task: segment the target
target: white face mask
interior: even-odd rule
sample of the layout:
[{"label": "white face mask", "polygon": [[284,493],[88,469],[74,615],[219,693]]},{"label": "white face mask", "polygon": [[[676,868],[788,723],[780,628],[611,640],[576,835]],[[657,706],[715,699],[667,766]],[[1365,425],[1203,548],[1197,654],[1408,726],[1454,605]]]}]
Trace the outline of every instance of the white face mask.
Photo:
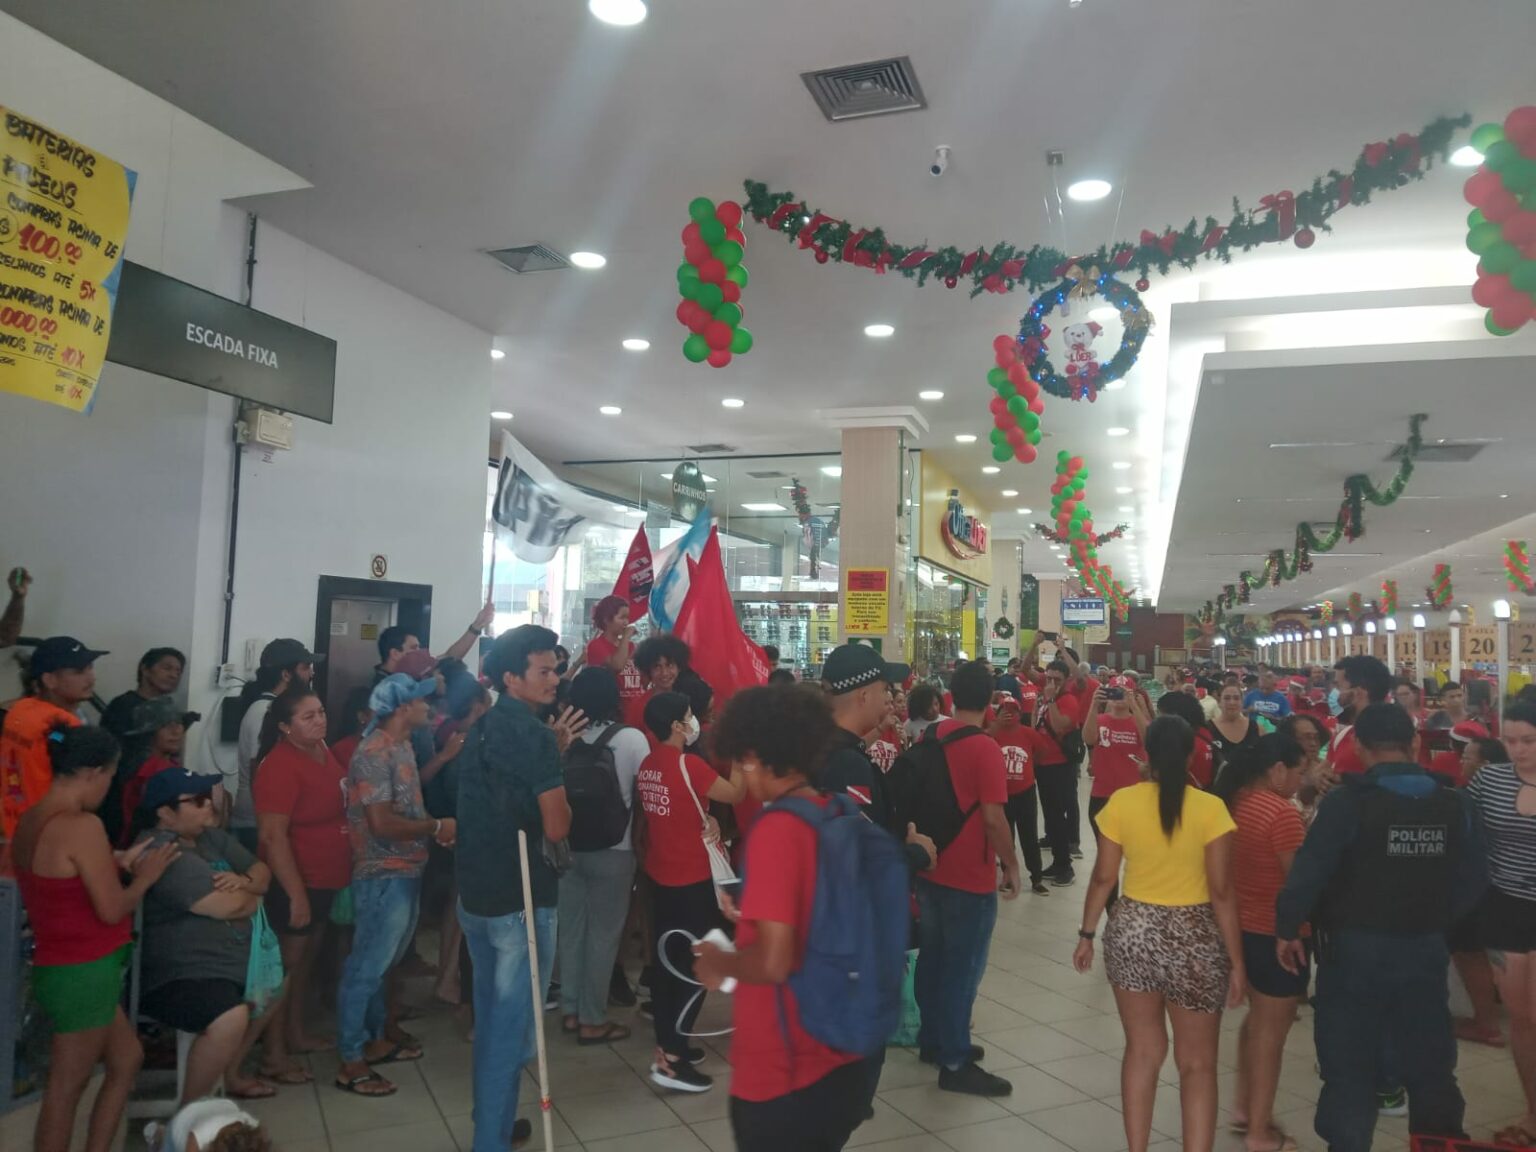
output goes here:
[{"label": "white face mask", "polygon": [[684,723],[686,734],[686,742],[692,744],[698,740],[700,733],[700,725],[697,717],[690,715]]}]

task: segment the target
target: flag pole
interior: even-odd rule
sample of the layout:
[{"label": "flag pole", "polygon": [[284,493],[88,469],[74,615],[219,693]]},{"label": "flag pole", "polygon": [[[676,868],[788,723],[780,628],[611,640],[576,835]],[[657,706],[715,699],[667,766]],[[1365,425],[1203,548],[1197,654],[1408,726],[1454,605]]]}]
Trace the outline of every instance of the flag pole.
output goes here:
[{"label": "flag pole", "polygon": [[555,1146],[553,1133],[552,1106],[549,1089],[544,1019],[544,1007],[546,991],[541,982],[528,849],[527,831],[518,829],[518,842],[531,977],[541,1111],[544,1135],[544,1148],[552,1151]]}]

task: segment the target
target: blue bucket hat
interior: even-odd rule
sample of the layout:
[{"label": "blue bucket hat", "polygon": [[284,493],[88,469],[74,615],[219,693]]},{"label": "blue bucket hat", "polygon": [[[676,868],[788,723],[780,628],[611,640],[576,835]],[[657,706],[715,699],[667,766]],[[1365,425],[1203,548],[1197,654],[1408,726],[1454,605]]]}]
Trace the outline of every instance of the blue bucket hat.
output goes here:
[{"label": "blue bucket hat", "polygon": [[381,680],[373,689],[369,699],[369,708],[374,717],[364,731],[364,736],[371,734],[378,724],[407,703],[435,695],[437,686],[434,678],[418,681],[403,673],[395,673]]}]

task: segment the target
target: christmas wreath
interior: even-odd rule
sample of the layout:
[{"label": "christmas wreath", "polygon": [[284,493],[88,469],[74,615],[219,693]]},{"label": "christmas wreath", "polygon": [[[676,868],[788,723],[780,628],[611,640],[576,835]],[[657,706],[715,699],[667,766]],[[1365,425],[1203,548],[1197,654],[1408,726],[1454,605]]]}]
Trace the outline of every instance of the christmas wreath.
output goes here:
[{"label": "christmas wreath", "polygon": [[[1110,382],[1121,378],[1135,365],[1152,320],[1139,295],[1131,287],[1094,267],[1084,269],[1076,265],[1068,269],[1065,278],[1056,286],[1037,297],[1021,321],[1019,339],[1030,378],[1048,393],[1061,398],[1095,400],[1098,391]],[[1092,319],[1067,325],[1063,331],[1069,350],[1064,372],[1057,372],[1044,345],[1050,331],[1044,319],[1057,309],[1065,319],[1073,303],[1090,300],[1097,296],[1119,312],[1123,330],[1120,346],[1109,360],[1101,363],[1091,345],[1103,329]]]},{"label": "christmas wreath", "polygon": [[996,637],[1003,640],[1011,639],[1015,633],[1015,626],[1010,622],[1006,616],[1000,616],[993,626],[993,632]]}]

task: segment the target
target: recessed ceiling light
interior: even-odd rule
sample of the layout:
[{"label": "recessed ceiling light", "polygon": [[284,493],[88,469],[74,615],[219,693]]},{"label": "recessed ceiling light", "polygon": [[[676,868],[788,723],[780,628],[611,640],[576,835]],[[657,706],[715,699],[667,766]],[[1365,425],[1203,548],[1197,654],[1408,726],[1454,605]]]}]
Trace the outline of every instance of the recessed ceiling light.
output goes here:
[{"label": "recessed ceiling light", "polygon": [[893,325],[883,323],[869,324],[864,328],[864,332],[867,336],[877,338],[884,338],[893,335],[895,330]]},{"label": "recessed ceiling light", "polygon": [[1067,187],[1067,196],[1076,201],[1094,201],[1102,199],[1108,196],[1113,188],[1108,181],[1098,179],[1088,179],[1075,182]]},{"label": "recessed ceiling light", "polygon": [[1127,461],[1117,461],[1112,463],[1112,468],[1116,470],[1129,470],[1133,465]]},{"label": "recessed ceiling light", "polygon": [[926,401],[938,401],[943,399],[945,394],[943,391],[931,389],[929,390],[924,390],[919,393],[919,398]]},{"label": "recessed ceiling light", "polygon": [[1461,167],[1476,167],[1483,163],[1484,155],[1470,145],[1465,145],[1453,152],[1449,158],[1451,164]]},{"label": "recessed ceiling light", "polygon": [[617,416],[622,414],[622,408],[617,406],[609,405],[604,405],[599,408],[599,413],[608,416]]},{"label": "recessed ceiling light", "polygon": [[1117,391],[1123,389],[1126,385],[1126,381],[1122,378],[1118,378],[1109,381],[1103,386],[1103,390],[1108,391]]},{"label": "recessed ceiling light", "polygon": [[775,502],[748,502],[741,505],[743,509],[756,512],[781,512],[786,510],[783,505]]},{"label": "recessed ceiling light", "polygon": [[1106,435],[1113,437],[1118,437],[1128,435],[1131,430],[1126,427],[1117,426],[1106,429]]},{"label": "recessed ceiling light", "polygon": [[978,438],[972,434],[958,434],[954,436],[957,443],[966,444],[974,443]]},{"label": "recessed ceiling light", "polygon": [[1118,507],[1118,511],[1125,513],[1129,513],[1134,511],[1134,505],[1123,505]]},{"label": "recessed ceiling light", "polygon": [[600,269],[606,265],[606,258],[598,253],[582,251],[571,252],[568,258],[571,264],[580,269],[591,270]]},{"label": "recessed ceiling light", "polygon": [[1018,509],[1018,513],[1021,515],[1028,515],[1032,514],[1032,509],[1026,507]]},{"label": "recessed ceiling light", "polygon": [[838,465],[821,466],[820,472],[828,477],[839,478],[842,474],[842,467]]},{"label": "recessed ceiling light", "polygon": [[1001,491],[1001,495],[1006,498],[1012,498],[1018,496],[1018,491],[1013,489],[1005,489]]},{"label": "recessed ceiling light", "polygon": [[1120,495],[1127,495],[1132,493],[1133,489],[1127,486],[1123,486],[1115,488],[1115,492]]},{"label": "recessed ceiling light", "polygon": [[1499,495],[1499,499],[1505,499],[1509,498],[1509,494],[1505,493]]},{"label": "recessed ceiling light", "polygon": [[1101,323],[1115,318],[1118,314],[1117,310],[1113,307],[1106,306],[1092,309],[1088,314],[1090,319]]},{"label": "recessed ceiling light", "polygon": [[738,398],[722,398],[721,405],[726,408],[737,409],[744,407],[745,401]]},{"label": "recessed ceiling light", "polygon": [[513,419],[513,413],[506,410],[495,410],[490,413],[491,419],[504,421]]},{"label": "recessed ceiling light", "polygon": [[588,8],[592,15],[601,21],[615,26],[632,26],[643,22],[647,15],[647,7],[643,0],[588,0]]},{"label": "recessed ceiling light", "polygon": [[506,354],[504,350],[497,348],[492,348],[490,351],[490,355],[493,360],[500,360],[505,358]]},{"label": "recessed ceiling light", "polygon": [[650,342],[643,338],[627,338],[622,341],[622,347],[627,350],[634,351],[646,351],[650,346]]},{"label": "recessed ceiling light", "polygon": [[999,474],[1001,470],[998,466],[992,465],[986,465],[981,470],[983,474],[992,475]]}]

